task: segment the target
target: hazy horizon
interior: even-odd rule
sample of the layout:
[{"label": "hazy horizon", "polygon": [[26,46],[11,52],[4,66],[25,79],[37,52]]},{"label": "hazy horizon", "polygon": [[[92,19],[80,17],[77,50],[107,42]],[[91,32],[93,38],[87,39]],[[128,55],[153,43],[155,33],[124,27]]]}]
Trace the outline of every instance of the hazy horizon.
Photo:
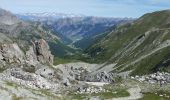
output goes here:
[{"label": "hazy horizon", "polygon": [[30,1],[16,0],[11,1],[5,0],[1,0],[0,7],[3,9],[5,9],[12,12],[13,13],[39,13],[48,12],[52,13],[53,12],[67,14],[83,15],[88,16],[110,17],[121,17],[137,18],[143,15],[143,14],[155,11],[164,10],[170,9],[170,0],[125,0],[88,0],[84,1],[80,0],[50,0],[46,1],[42,0],[28,0]]}]

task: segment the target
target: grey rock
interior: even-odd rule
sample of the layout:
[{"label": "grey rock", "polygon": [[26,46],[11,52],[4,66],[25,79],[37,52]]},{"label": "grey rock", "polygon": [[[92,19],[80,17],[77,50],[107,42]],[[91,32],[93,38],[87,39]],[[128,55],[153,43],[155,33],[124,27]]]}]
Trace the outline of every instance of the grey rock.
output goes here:
[{"label": "grey rock", "polygon": [[43,64],[48,64],[52,65],[53,63],[53,56],[50,51],[49,48],[48,44],[47,43],[44,39],[39,39],[41,40],[36,41],[33,43],[33,47],[37,56],[37,60]]},{"label": "grey rock", "polygon": [[36,55],[34,51],[34,47],[33,49],[32,45],[26,53],[26,60],[30,62],[31,63],[35,62],[36,60],[37,62],[37,58]]},{"label": "grey rock", "polygon": [[66,86],[70,86],[71,85],[68,79],[65,79],[63,82],[64,85]]},{"label": "grey rock", "polygon": [[113,78],[115,77],[113,73],[107,73],[104,71],[105,72],[101,72],[96,74],[92,76],[93,75],[88,76],[88,74],[85,79],[86,81],[95,82],[105,82],[110,83],[114,82],[114,79]]},{"label": "grey rock", "polygon": [[54,78],[55,74],[55,73],[54,69],[48,67],[44,67],[40,69],[35,72],[37,74],[45,78],[50,79]]},{"label": "grey rock", "polygon": [[1,9],[0,10],[0,23],[8,25],[10,25],[18,23],[19,21],[16,16],[15,16],[8,11]]},{"label": "grey rock", "polygon": [[31,76],[33,75],[29,74],[31,75],[27,74],[20,69],[12,69],[10,73],[12,74],[10,75],[16,78],[28,81],[34,81],[35,79]]},{"label": "grey rock", "polygon": [[24,59],[24,54],[21,49],[20,49],[16,43],[12,43],[14,44],[5,44],[1,45],[1,53],[2,57],[1,58],[5,61],[9,63],[19,63],[19,64],[23,63]]},{"label": "grey rock", "polygon": [[0,52],[0,60],[3,60],[4,57],[2,56],[2,52]]}]

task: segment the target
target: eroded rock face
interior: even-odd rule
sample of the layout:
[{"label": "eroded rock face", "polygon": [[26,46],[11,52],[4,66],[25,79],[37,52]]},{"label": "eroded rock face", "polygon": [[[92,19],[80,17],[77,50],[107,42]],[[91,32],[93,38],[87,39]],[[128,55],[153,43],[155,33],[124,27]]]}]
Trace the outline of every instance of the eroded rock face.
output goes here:
[{"label": "eroded rock face", "polygon": [[26,53],[26,61],[27,65],[31,65],[35,67],[39,62],[38,62],[36,53],[35,52],[33,47],[31,45],[29,49]]},{"label": "eroded rock face", "polygon": [[0,59],[8,63],[17,63],[22,64],[24,60],[24,54],[21,49],[20,49],[16,43],[12,43],[14,44],[5,44],[1,45],[1,48]]},{"label": "eroded rock face", "polygon": [[41,40],[36,41],[32,43],[33,45],[29,47],[29,50],[24,53],[18,45],[17,43],[5,44],[0,45],[0,68],[4,69],[8,68],[8,65],[12,65],[15,64],[20,65],[24,67],[24,69],[26,69],[32,72],[31,70],[33,69],[36,70],[42,67],[44,66],[42,65],[46,65],[48,66],[53,64],[53,56],[50,51],[49,48],[49,47],[45,40],[41,39]]},{"label": "eroded rock face", "polygon": [[33,44],[33,48],[35,51],[36,57],[37,55],[37,60],[43,64],[48,64],[52,65],[53,63],[53,56],[50,51],[49,48],[49,47],[46,41],[42,39],[39,40],[34,42]]},{"label": "eroded rock face", "polygon": [[34,42],[32,42],[32,46],[30,46],[28,51],[26,53],[26,58],[27,62],[29,65],[38,66],[37,64],[40,63],[46,65],[53,65],[53,56],[50,51],[49,48],[49,47],[46,41],[42,39],[38,40]]}]

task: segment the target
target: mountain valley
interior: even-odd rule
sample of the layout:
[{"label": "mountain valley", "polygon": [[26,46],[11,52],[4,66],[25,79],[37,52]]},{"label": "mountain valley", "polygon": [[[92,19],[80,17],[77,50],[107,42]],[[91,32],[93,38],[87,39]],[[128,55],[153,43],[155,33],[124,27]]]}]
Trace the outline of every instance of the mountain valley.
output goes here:
[{"label": "mountain valley", "polygon": [[46,13],[38,14],[13,14],[10,12],[0,8],[0,89],[1,87],[0,95],[0,99],[9,100],[153,100],[166,100],[170,99],[170,65],[169,61],[170,57],[170,10],[157,11],[155,12],[145,14],[139,18],[135,19],[129,18],[110,18],[76,15],[59,14],[55,13],[51,14]]}]

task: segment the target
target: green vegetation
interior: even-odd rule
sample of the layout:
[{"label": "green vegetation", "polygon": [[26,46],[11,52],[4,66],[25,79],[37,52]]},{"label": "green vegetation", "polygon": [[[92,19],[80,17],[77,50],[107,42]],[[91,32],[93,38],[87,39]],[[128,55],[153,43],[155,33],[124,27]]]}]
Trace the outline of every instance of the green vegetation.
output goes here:
[{"label": "green vegetation", "polygon": [[103,100],[106,99],[116,98],[121,97],[126,97],[130,95],[125,89],[119,89],[117,90],[113,90],[109,92],[94,93],[90,94],[72,94],[70,95],[72,99],[81,100],[86,99],[92,97],[98,97]]},{"label": "green vegetation", "polygon": [[[155,93],[146,93],[144,94],[143,98],[140,99],[138,100],[169,100],[170,98],[169,96],[170,96],[170,94],[166,94],[165,92],[163,95],[162,93],[155,94]],[[162,95],[162,96],[159,96],[159,95]],[[165,94],[166,94],[166,95]]]},{"label": "green vegetation", "polygon": [[161,69],[165,71],[168,71],[170,68],[168,63],[167,66],[163,66],[163,64],[161,64],[161,61],[166,61],[164,60],[169,59],[170,55],[169,51],[170,49],[170,47],[166,47],[168,48],[159,51],[153,54],[142,60],[138,63],[133,66],[137,66],[135,70],[134,70],[132,74],[134,75],[137,74],[147,74],[158,71],[159,70],[160,72],[160,68]]},{"label": "green vegetation", "polygon": [[[157,51],[152,54],[149,54],[150,53],[156,49],[156,48],[160,48],[159,45],[160,45],[167,40],[170,40],[170,25],[166,22],[169,21],[170,16],[170,12],[166,10],[164,11],[160,11],[147,14],[146,14],[137,20],[132,24],[128,24],[118,27],[112,31],[106,36],[97,43],[89,47],[85,52],[90,56],[89,58],[91,62],[97,63],[101,63],[105,62],[110,63],[117,63],[116,68],[117,66],[117,69],[113,71],[119,71],[117,72],[123,71],[134,70],[132,74],[134,75],[137,74],[146,74],[160,70],[166,71],[170,71],[170,63],[163,64],[163,62],[169,59],[170,58],[169,51],[169,47],[162,48],[162,49]],[[131,64],[129,63],[133,62],[138,59],[147,54],[149,55],[135,63],[136,64]],[[125,69],[123,68],[127,65],[129,65]]]},{"label": "green vegetation", "polygon": [[53,41],[48,41],[48,43],[50,47],[50,49],[52,53],[55,57],[60,57],[61,58],[69,54],[73,54],[77,51],[76,50],[72,48],[65,45],[59,41],[57,40]]},{"label": "green vegetation", "polygon": [[68,63],[73,62],[75,60],[61,58],[55,57],[54,59],[54,63],[53,64],[55,65]]},{"label": "green vegetation", "polygon": [[88,35],[85,37],[83,37],[83,39],[78,41],[74,43],[75,47],[80,48],[83,50],[87,49],[89,47],[93,44],[96,44],[98,42],[110,32],[107,32],[109,31],[105,32],[99,34],[99,33]]},{"label": "green vegetation", "polygon": [[11,86],[9,87],[14,87],[16,90],[18,87],[18,85],[14,83],[6,81],[6,85]]}]

